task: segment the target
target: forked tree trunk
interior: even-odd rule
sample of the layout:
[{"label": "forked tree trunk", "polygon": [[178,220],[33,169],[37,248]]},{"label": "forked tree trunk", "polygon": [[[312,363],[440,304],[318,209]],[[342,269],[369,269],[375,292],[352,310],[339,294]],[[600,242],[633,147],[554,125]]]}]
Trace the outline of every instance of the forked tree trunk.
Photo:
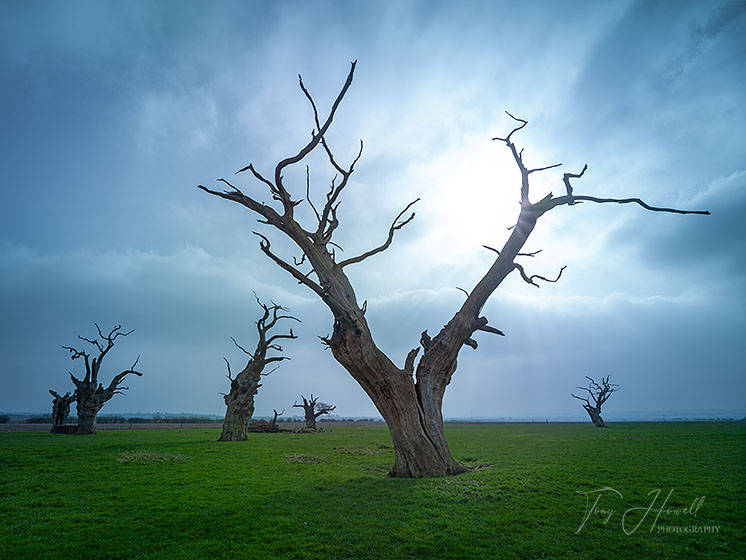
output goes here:
[{"label": "forked tree trunk", "polygon": [[[336,321],[334,332],[329,344],[335,357],[361,386],[371,399],[383,417],[389,430],[395,453],[395,461],[389,472],[390,476],[412,478],[445,476],[465,472],[467,467],[453,458],[445,439],[439,401],[443,397],[433,394],[419,396],[412,375],[396,366],[385,354],[378,349],[370,336],[366,321],[362,319],[357,325],[344,321]],[[437,417],[432,417],[433,412],[437,412]]]}]

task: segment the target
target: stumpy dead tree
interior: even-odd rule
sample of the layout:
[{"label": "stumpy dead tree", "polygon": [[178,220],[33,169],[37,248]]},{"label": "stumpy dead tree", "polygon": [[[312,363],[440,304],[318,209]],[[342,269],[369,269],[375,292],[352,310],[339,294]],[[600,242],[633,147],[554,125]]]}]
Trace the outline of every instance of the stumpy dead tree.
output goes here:
[{"label": "stumpy dead tree", "polygon": [[293,405],[293,407],[303,408],[305,416],[305,429],[316,430],[316,421],[319,416],[332,412],[337,407],[322,402],[318,402],[318,397],[315,397],[311,394],[309,399],[306,399],[302,394],[301,397],[304,403],[300,404],[296,401]]},{"label": "stumpy dead tree", "polygon": [[284,409],[278,413],[274,408],[273,411],[274,414],[272,420],[268,421],[263,419],[257,420],[252,420],[249,424],[248,431],[252,433],[269,433],[286,432],[290,430],[285,430],[279,427],[277,422],[280,415],[284,414]]},{"label": "stumpy dead tree", "polygon": [[62,347],[71,353],[71,358],[74,360],[82,357],[85,365],[85,377],[81,379],[76,378],[72,372],[68,372],[76,388],[78,422],[76,434],[95,434],[96,417],[102,406],[116,394],[121,394],[129,388],[120,385],[126,376],[131,374],[142,376],[135,368],[139,360],[139,355],[130,368],[123,371],[115,376],[106,388],[99,381],[99,372],[105,357],[114,346],[117,338],[129,336],[134,331],[122,332],[120,325],[113,328],[108,334],[104,334],[96,323],[98,337],[93,339],[77,336],[80,340],[90,344],[98,351],[98,356],[93,357],[86,351],[67,346]]},{"label": "stumpy dead tree", "polygon": [[243,370],[233,377],[231,372],[230,363],[224,357],[228,370],[227,376],[231,383],[229,393],[224,395],[224,400],[227,406],[225,418],[221,434],[218,441],[242,441],[247,440],[251,418],[254,412],[254,399],[259,387],[261,377],[271,374],[278,366],[268,372],[263,372],[269,364],[289,359],[287,356],[267,356],[268,352],[273,351],[282,352],[283,348],[278,344],[278,340],[298,338],[290,328],[289,334],[278,334],[270,335],[270,330],[274,328],[278,321],[285,319],[301,321],[291,315],[285,314],[288,310],[281,306],[273,303],[269,306],[262,303],[257,296],[257,301],[264,313],[256,323],[259,339],[253,353],[249,352],[242,347],[232,338],[235,345],[242,351],[250,357]]},{"label": "stumpy dead tree", "polygon": [[[323,300],[335,318],[332,335],[323,339],[337,360],[363,388],[385,420],[391,436],[396,458],[389,475],[400,477],[435,477],[465,472],[469,468],[453,458],[445,439],[442,414],[442,403],[445,391],[456,369],[458,356],[463,346],[477,348],[476,332],[484,332],[503,336],[503,332],[491,325],[481,312],[488,298],[510,273],[517,271],[524,280],[535,287],[539,281],[558,281],[527,273],[515,258],[536,255],[537,251],[521,252],[541,216],[556,208],[576,206],[583,202],[636,204],[650,211],[682,214],[705,213],[650,206],[638,198],[601,198],[575,194],[571,181],[584,176],[587,166],[579,173],[565,173],[562,178],[566,192],[557,197],[550,193],[537,202],[530,201],[529,179],[532,174],[556,167],[560,164],[536,168],[526,167],[522,151],[515,146],[512,137],[529,123],[525,120],[512,117],[518,125],[504,138],[493,138],[508,147],[520,172],[520,212],[503,249],[492,249],[496,255],[495,261],[473,288],[452,318],[434,338],[423,330],[418,347],[411,349],[400,367],[376,345],[366,319],[367,300],[360,304],[347,273],[348,269],[390,248],[395,234],[414,219],[414,212],[407,214],[418,199],[408,203],[392,222],[381,244],[354,256],[340,258],[333,236],[340,224],[338,213],[342,192],[347,186],[363,151],[363,142],[348,166],[341,165],[325,137],[352,82],[357,62],[353,62],[346,79],[325,118],[321,116],[314,100],[299,76],[299,85],[312,110],[315,127],[306,143],[295,153],[277,162],[272,175],[266,175],[250,164],[235,173],[248,173],[270,193],[273,202],[265,204],[260,197],[249,196],[225,178],[218,181],[229,188],[221,191],[199,186],[205,192],[242,205],[259,216],[259,222],[277,230],[290,239],[300,251],[300,259],[293,257],[293,264],[275,253],[268,237],[258,232],[260,251]],[[299,197],[293,197],[284,180],[285,170],[300,163],[317,147],[322,150],[335,174],[321,205],[314,203],[311,194],[309,169],[306,165],[305,185]],[[310,226],[301,224],[294,213],[297,206],[306,202],[315,217]]]},{"label": "stumpy dead tree", "polygon": [[577,388],[588,393],[588,397],[579,396],[571,393],[571,396],[584,402],[583,407],[589,415],[594,425],[602,428],[606,426],[601,415],[601,406],[607,401],[611,394],[619,390],[618,384],[611,384],[609,381],[610,376],[601,379],[601,384],[597,383],[590,376],[585,376],[589,381],[588,387],[577,386]]},{"label": "stumpy dead tree", "polygon": [[70,392],[66,392],[65,395],[61,395],[51,389],[49,392],[54,398],[52,404],[52,421],[53,425],[51,429],[51,433],[70,433],[75,426],[66,426],[69,415],[71,404],[77,400],[77,394],[75,391],[71,396]]}]

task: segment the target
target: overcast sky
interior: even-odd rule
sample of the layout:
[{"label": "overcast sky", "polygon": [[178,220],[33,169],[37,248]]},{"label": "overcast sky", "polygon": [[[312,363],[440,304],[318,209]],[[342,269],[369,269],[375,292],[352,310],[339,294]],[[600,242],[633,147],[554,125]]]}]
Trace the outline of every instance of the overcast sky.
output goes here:
[{"label": "overcast sky", "polygon": [[[288,261],[294,252],[246,209],[199,191],[251,162],[265,174],[304,143],[313,126],[312,113],[298,86],[298,73],[325,111],[342,85],[352,60],[359,60],[355,78],[328,138],[339,161],[351,161],[362,138],[366,148],[342,203],[336,240],[351,256],[383,242],[392,217],[417,196],[416,219],[398,233],[390,250],[348,269],[379,345],[400,365],[425,328],[434,336],[464,300],[457,286],[471,290],[495,256],[481,245],[501,246],[518,214],[519,176],[505,144],[491,141],[514,127],[505,110],[530,121],[514,138],[531,168],[562,162],[564,167],[533,175],[532,200],[562,191],[561,173],[590,168],[575,184],[577,194],[616,197],[639,196],[651,204],[713,211],[710,217],[649,213],[636,206],[586,205],[559,208],[542,219],[525,249],[544,251],[523,263],[531,274],[551,276],[567,264],[560,283],[531,287],[514,274],[494,294],[483,312],[507,337],[479,334],[479,350],[464,348],[444,405],[444,415],[537,418],[585,414],[569,393],[588,376],[609,376],[623,388],[606,404],[606,419],[649,412],[671,417],[682,411],[746,411],[746,2],[567,2],[368,2],[0,1],[1,188],[0,223],[0,411],[49,411],[49,390],[73,390],[67,370],[80,374],[82,365],[61,348],[117,324],[136,332],[119,342],[103,366],[104,383],[139,356],[143,377],[129,379],[130,392],[109,402],[102,412],[224,412],[225,356],[237,371],[245,358],[229,338],[252,348],[259,311],[251,291],[286,306],[303,321],[284,350],[292,359],[265,380],[257,396],[257,416],[292,407],[294,400],[311,392],[336,406],[338,415],[376,415],[374,405],[316,338],[332,331],[332,314],[316,296],[264,257],[251,231],[259,226]],[[321,201],[333,174],[320,158],[311,159],[312,196]],[[287,185],[297,198],[304,191],[304,168],[287,173]],[[247,194],[270,201],[262,186],[242,176],[236,179]]]}]

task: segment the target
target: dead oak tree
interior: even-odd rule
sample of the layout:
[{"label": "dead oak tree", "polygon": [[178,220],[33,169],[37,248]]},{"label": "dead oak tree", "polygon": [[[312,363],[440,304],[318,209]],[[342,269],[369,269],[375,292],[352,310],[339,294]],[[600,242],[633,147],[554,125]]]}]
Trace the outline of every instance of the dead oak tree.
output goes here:
[{"label": "dead oak tree", "polygon": [[336,409],[336,407],[322,402],[318,402],[318,397],[315,397],[311,394],[309,399],[306,399],[302,394],[301,397],[304,403],[300,404],[296,401],[293,405],[293,407],[303,408],[305,417],[305,429],[316,430],[316,421],[319,416],[327,414]]},{"label": "dead oak tree", "polygon": [[285,319],[300,321],[297,317],[281,313],[288,311],[283,307],[273,303],[269,306],[262,303],[257,296],[256,300],[263,310],[263,315],[256,323],[259,337],[254,353],[249,352],[242,347],[232,338],[235,345],[242,351],[250,357],[246,365],[234,378],[231,372],[230,363],[224,357],[228,370],[227,376],[231,383],[229,393],[223,395],[227,407],[222,431],[218,441],[246,441],[252,415],[255,407],[254,400],[258,389],[261,385],[260,380],[262,376],[270,375],[276,368],[264,374],[266,366],[289,358],[285,356],[268,356],[267,352],[274,351],[282,352],[283,348],[276,342],[282,339],[293,339],[297,337],[290,328],[289,334],[279,334],[269,335],[269,331],[274,328],[278,321]]},{"label": "dead oak tree", "polygon": [[[577,205],[582,202],[636,204],[655,212],[700,213],[650,206],[638,198],[624,199],[599,198],[574,194],[570,179],[580,178],[584,173],[565,173],[563,177],[566,194],[556,197],[550,194],[533,204],[529,198],[529,178],[531,174],[554,167],[528,168],[512,140],[513,135],[528,123],[523,119],[514,119],[520,124],[504,138],[495,138],[508,146],[521,173],[520,212],[509,237],[490,268],[467,296],[461,307],[434,338],[424,331],[420,339],[422,355],[416,362],[420,347],[411,349],[401,368],[376,345],[365,316],[368,302],[359,302],[345,269],[387,250],[396,233],[414,218],[414,213],[406,215],[417,200],[410,202],[391,223],[384,241],[380,245],[353,257],[337,258],[333,236],[340,223],[338,217],[340,198],[362,154],[362,141],[356,156],[346,168],[338,162],[326,139],[327,132],[342,101],[352,82],[356,65],[354,61],[343,85],[324,120],[301,78],[300,88],[311,106],[316,124],[309,141],[296,153],[280,161],[271,176],[265,176],[251,164],[236,173],[248,172],[269,191],[275,204],[270,205],[246,194],[225,179],[219,179],[229,190],[218,191],[198,186],[208,193],[242,205],[260,216],[260,223],[271,226],[292,240],[301,252],[301,257],[292,264],[275,253],[267,236],[257,232],[260,251],[321,298],[334,316],[333,335],[323,339],[335,357],[367,393],[387,423],[395,451],[395,462],[389,474],[401,477],[441,476],[463,472],[468,468],[453,458],[445,440],[441,408],[444,393],[456,369],[459,352],[464,345],[476,349],[478,343],[472,336],[478,331],[504,335],[480,314],[488,298],[511,272],[516,271],[531,285],[547,278],[526,273],[523,266],[515,262],[528,238],[540,217],[557,207]],[[284,171],[301,162],[315,149],[321,147],[336,175],[327,192],[323,206],[317,207],[311,198],[308,166],[306,170],[305,197],[293,198],[284,181]],[[316,218],[312,227],[303,226],[295,217],[295,208],[306,200]],[[310,265],[310,271],[302,271],[303,262]]]},{"label": "dead oak tree", "polygon": [[589,381],[588,387],[577,386],[577,388],[588,393],[588,397],[583,397],[573,394],[571,396],[584,402],[583,407],[589,415],[593,424],[597,427],[606,427],[601,414],[601,406],[607,401],[611,394],[619,390],[618,384],[611,384],[609,381],[610,376],[601,379],[601,384],[597,383],[590,376],[585,376]]},{"label": "dead oak tree", "polygon": [[54,398],[52,404],[52,421],[53,425],[51,429],[51,433],[70,433],[74,431],[70,428],[78,428],[75,426],[66,426],[70,410],[71,404],[77,400],[77,394],[75,391],[71,396],[70,392],[66,392],[64,396],[50,389],[49,392]]},{"label": "dead oak tree", "polygon": [[95,324],[98,334],[98,338],[90,339],[78,336],[80,340],[90,344],[98,351],[98,356],[93,357],[86,351],[67,346],[62,347],[71,353],[71,359],[75,360],[82,357],[85,365],[85,377],[81,379],[77,378],[72,372],[68,372],[76,388],[78,424],[76,434],[95,434],[96,417],[102,406],[116,394],[120,394],[129,388],[120,385],[126,376],[131,374],[142,376],[141,372],[135,370],[139,356],[130,368],[123,371],[115,376],[106,388],[99,381],[99,372],[104,359],[108,353],[114,346],[117,338],[129,336],[134,331],[122,332],[120,326],[115,326],[106,336],[101,330],[99,326]]}]

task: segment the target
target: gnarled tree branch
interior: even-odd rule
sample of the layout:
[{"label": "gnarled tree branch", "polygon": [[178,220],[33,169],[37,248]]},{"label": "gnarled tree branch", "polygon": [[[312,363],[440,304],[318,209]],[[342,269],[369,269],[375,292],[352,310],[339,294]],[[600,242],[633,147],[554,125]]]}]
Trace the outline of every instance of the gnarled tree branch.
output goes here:
[{"label": "gnarled tree branch", "polygon": [[340,268],[343,268],[348,265],[358,263],[374,255],[384,251],[391,245],[395,232],[403,227],[415,218],[415,211],[408,218],[400,221],[401,217],[416,203],[421,199],[417,198],[417,199],[409,203],[397,216],[390,227],[386,241],[381,245],[358,256],[347,259],[339,263]]}]

